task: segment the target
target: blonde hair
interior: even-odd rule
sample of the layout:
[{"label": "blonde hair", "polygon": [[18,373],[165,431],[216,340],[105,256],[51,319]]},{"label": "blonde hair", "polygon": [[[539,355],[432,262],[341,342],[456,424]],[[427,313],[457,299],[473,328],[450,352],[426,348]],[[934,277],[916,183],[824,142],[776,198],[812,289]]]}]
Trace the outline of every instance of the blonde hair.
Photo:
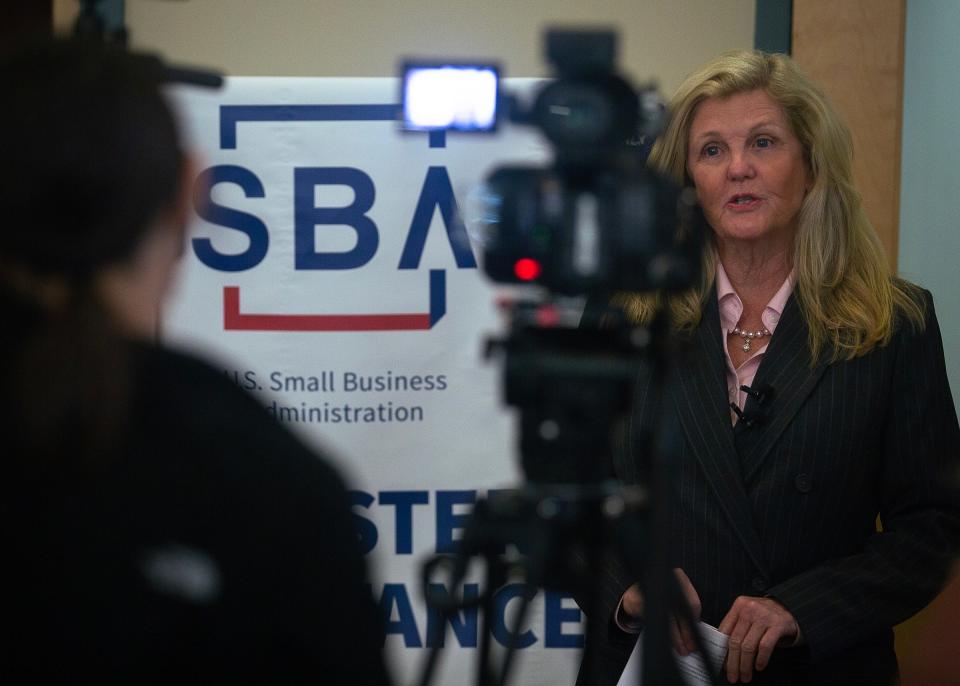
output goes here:
[{"label": "blonde hair", "polygon": [[[686,167],[688,134],[698,105],[707,98],[719,98],[761,89],[781,106],[801,144],[813,183],[800,208],[792,262],[797,279],[794,292],[809,331],[808,346],[815,362],[826,344],[832,349],[831,359],[854,359],[891,340],[898,315],[922,330],[925,314],[920,289],[895,277],[887,264],[881,244],[865,213],[851,173],[853,150],[850,132],[821,91],[808,80],[788,56],[757,51],[739,51],[722,55],[688,77],[671,100],[669,124],[652,149],[649,165],[675,182],[692,185]],[[705,251],[701,284],[670,299],[668,305],[675,328],[688,331],[697,326],[713,284],[717,256],[711,244]],[[617,299],[632,318],[647,323],[663,302],[659,295],[621,294]]]}]

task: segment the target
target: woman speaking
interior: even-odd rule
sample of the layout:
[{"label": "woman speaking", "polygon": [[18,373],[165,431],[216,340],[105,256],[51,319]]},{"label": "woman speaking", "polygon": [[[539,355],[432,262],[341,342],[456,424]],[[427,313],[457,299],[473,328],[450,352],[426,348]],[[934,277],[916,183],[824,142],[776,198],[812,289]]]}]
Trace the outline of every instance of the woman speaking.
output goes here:
[{"label": "woman speaking", "polygon": [[[960,433],[947,379],[940,334],[930,294],[892,275],[853,184],[851,136],[829,103],[786,56],[741,51],[718,58],[687,78],[672,101],[669,126],[652,151],[650,165],[676,181],[694,186],[710,229],[702,284],[667,303],[675,330],[691,351],[666,382],[666,409],[676,414],[681,432],[670,534],[676,576],[696,616],[730,636],[723,674],[729,682],[887,684],[897,677],[892,627],[921,609],[941,588],[960,535],[960,507],[943,486],[948,467],[955,465]],[[612,569],[598,654],[606,683],[615,683],[643,616],[643,591],[632,579]],[[632,432],[652,426],[655,410],[643,401],[649,381],[642,375],[638,382]],[[651,321],[659,298],[623,295],[621,303],[638,322]],[[618,476],[628,483],[639,478],[638,455],[625,455]],[[693,649],[688,628],[674,626],[674,644],[681,654]]]}]

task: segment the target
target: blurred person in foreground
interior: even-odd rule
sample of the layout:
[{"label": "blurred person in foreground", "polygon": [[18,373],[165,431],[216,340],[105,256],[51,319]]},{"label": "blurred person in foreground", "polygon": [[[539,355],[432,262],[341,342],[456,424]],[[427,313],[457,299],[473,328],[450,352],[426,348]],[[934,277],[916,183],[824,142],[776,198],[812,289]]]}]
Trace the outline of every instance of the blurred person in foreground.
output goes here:
[{"label": "blurred person in foreground", "polygon": [[115,683],[223,681],[233,683],[303,682],[337,684],[387,684],[381,651],[382,641],[343,482],[329,465],[268,417],[260,405],[207,364],[161,347],[153,341],[157,312],[183,248],[193,174],[161,87],[157,62],[95,44],[48,42],[5,54],[0,61],[5,97],[0,116],[4,155],[0,173],[0,385],[0,434],[3,438],[3,635],[0,674],[36,683],[97,677]]},{"label": "blurred person in foreground", "polygon": [[[669,125],[651,152],[650,165],[675,181],[695,188],[710,229],[701,285],[664,303],[660,296],[623,295],[617,298],[637,322],[649,322],[658,307],[668,306],[677,343],[687,349],[666,383],[666,411],[675,415],[681,435],[676,457],[670,537],[675,576],[695,616],[730,636],[722,677],[729,682],[777,684],[890,684],[898,675],[892,627],[922,609],[941,589],[960,538],[960,512],[956,495],[943,487],[950,466],[956,463],[960,432],[947,378],[940,334],[931,294],[893,275],[853,184],[851,135],[822,93],[805,78],[787,56],[740,51],[717,58],[689,77],[672,99]],[[605,616],[598,619],[599,676],[581,668],[580,683],[615,684],[643,624],[644,590],[614,563],[605,579]],[[648,401],[649,372],[638,378],[629,447],[654,424],[658,409]],[[638,453],[626,448],[616,465],[624,482],[645,482]],[[684,655],[694,649],[690,627],[675,620],[671,628],[675,650]]]}]

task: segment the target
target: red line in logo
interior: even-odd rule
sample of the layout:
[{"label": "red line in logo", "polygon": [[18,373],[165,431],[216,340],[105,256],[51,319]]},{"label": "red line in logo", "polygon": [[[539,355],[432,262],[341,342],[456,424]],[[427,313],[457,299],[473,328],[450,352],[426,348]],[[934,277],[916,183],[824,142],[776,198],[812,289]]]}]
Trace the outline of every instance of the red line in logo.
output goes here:
[{"label": "red line in logo", "polygon": [[352,314],[330,315],[308,314],[245,314],[240,311],[240,289],[235,286],[225,286],[223,293],[224,330],[264,331],[373,331],[426,330],[431,328],[431,317],[429,313],[394,314]]}]

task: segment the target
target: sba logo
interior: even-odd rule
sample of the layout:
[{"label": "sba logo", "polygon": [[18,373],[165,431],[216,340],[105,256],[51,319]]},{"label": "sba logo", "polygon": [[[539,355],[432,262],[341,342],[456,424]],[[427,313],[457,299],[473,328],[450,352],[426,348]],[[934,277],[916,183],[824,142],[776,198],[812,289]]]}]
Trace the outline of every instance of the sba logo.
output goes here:
[{"label": "sba logo", "polygon": [[[299,167],[294,169],[294,270],[350,270],[364,267],[375,255],[379,245],[379,229],[368,214],[376,200],[376,188],[370,176],[354,167]],[[200,217],[209,223],[243,233],[250,242],[245,251],[228,255],[218,251],[209,238],[194,238],[191,245],[197,258],[207,267],[224,272],[242,272],[260,265],[271,247],[268,226],[256,215],[214,202],[211,191],[220,184],[236,184],[248,199],[267,197],[262,181],[249,169],[235,165],[216,165],[204,171],[197,179],[194,195],[195,208]],[[412,313],[326,315],[320,314],[253,314],[241,312],[239,286],[224,287],[224,328],[230,330],[311,331],[357,331],[430,329],[445,315],[445,270],[429,270],[429,312]],[[399,259],[398,270],[418,269],[432,219],[439,208],[457,267],[473,269],[477,266],[445,166],[429,166]],[[220,107],[220,149],[236,149],[237,126],[240,122],[291,121],[394,121],[398,107],[394,105],[225,105]],[[324,226],[349,227],[355,234],[356,244],[347,251],[317,251],[315,237],[317,229]],[[317,186],[341,186],[351,188],[353,201],[344,207],[317,207],[315,201]],[[430,134],[430,147],[443,147],[446,141],[442,133]]]}]

